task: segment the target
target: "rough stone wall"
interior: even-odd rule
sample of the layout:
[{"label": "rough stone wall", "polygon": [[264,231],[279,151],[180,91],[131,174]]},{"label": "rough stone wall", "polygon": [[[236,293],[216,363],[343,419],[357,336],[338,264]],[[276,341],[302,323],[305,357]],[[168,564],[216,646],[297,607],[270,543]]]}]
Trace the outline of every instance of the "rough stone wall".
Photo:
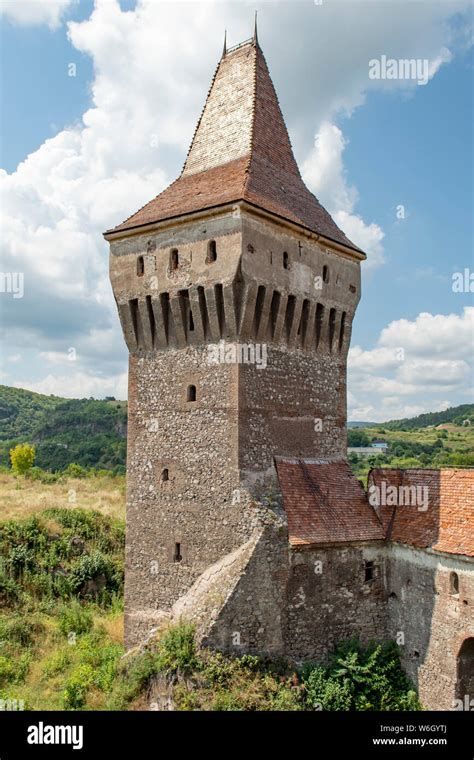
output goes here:
[{"label": "rough stone wall", "polygon": [[247,485],[269,482],[274,473],[273,456],[279,456],[341,458],[345,456],[346,430],[345,361],[326,353],[323,363],[320,356],[302,351],[294,352],[269,346],[266,370],[261,369],[256,365],[242,365],[239,374],[239,463],[244,481]]},{"label": "rough stone wall", "polygon": [[[237,458],[237,366],[221,364],[209,371],[205,350],[191,347],[181,351],[130,356],[130,424],[127,469],[127,521],[125,601],[127,645],[133,644],[153,619],[153,611],[170,607],[207,567],[248,539],[255,523],[253,510],[245,493],[238,491],[238,500],[233,493],[239,488]],[[189,383],[197,387],[196,402],[188,402],[186,394]],[[178,543],[181,560],[174,556]],[[166,468],[168,480],[162,480]]]},{"label": "rough stone wall", "polygon": [[[372,639],[383,639],[386,634],[384,575],[384,561],[381,556],[382,543],[319,547],[291,552],[289,574],[286,597],[287,619],[285,634],[285,652],[297,661],[310,660],[325,662],[337,644],[358,634],[362,642],[367,643]],[[372,580],[365,580],[365,561],[374,562],[374,576]]]},{"label": "rough stone wall", "polygon": [[275,656],[284,656],[285,651],[286,603],[286,586],[289,566],[288,537],[285,521],[275,515],[267,514],[261,533],[253,551],[231,594],[227,599],[215,621],[201,641],[203,645],[236,655],[247,653]]},{"label": "rough stone wall", "polygon": [[[454,555],[442,554],[393,543],[386,548],[388,636],[396,640],[400,633],[404,636],[404,643],[401,649],[403,666],[418,687],[421,702],[427,709],[450,710],[454,708],[454,700],[465,696],[457,693],[457,661],[462,644],[467,639],[474,636],[474,562],[470,559]],[[457,573],[459,582],[459,593],[453,593],[451,582],[451,573]],[[474,666],[471,658],[471,672]]]}]

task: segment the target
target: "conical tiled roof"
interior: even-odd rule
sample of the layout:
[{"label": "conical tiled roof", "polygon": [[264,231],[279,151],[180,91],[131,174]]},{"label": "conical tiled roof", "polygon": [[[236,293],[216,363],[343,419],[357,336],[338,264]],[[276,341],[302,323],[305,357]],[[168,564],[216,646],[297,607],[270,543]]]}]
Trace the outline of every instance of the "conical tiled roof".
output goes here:
[{"label": "conical tiled roof", "polygon": [[304,184],[294,157],[287,130],[263,53],[254,39],[224,53],[219,63],[200,119],[180,177],[158,196],[112,231],[122,231],[189,213],[243,200],[353,249],[360,251],[337,226],[328,213]]}]

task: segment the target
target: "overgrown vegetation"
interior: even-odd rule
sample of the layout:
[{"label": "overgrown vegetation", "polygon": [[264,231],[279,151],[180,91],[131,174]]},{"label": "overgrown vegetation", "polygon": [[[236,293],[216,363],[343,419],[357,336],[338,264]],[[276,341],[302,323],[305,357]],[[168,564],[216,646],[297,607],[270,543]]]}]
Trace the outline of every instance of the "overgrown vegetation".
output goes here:
[{"label": "overgrown vegetation", "polygon": [[26,709],[103,709],[108,695],[111,690],[123,650],[122,641],[122,604],[123,580],[124,523],[91,510],[55,508],[45,510],[23,520],[11,520],[0,523],[0,699],[22,702]]},{"label": "overgrown vegetation", "polygon": [[0,699],[23,703],[25,709],[116,709],[155,709],[160,703],[160,685],[165,684],[176,710],[264,710],[363,709],[398,710],[419,708],[416,696],[400,667],[396,645],[373,646],[365,650],[353,641],[338,650],[327,668],[312,663],[297,671],[284,661],[276,662],[248,655],[235,658],[195,648],[193,628],[187,624],[168,629],[144,650],[123,659],[122,614],[124,524],[92,510],[49,508],[27,518],[0,522]]},{"label": "overgrown vegetation", "polygon": [[120,668],[109,701],[109,707],[116,709],[153,709],[160,706],[164,691],[170,696],[174,709],[181,710],[243,711],[360,710],[417,710],[421,709],[414,689],[401,669],[398,648],[394,643],[376,644],[364,648],[355,640],[344,643],[333,655],[327,668],[310,662],[300,669],[292,668],[285,660],[273,661],[249,655],[234,657],[195,648],[192,627],[186,625],[170,629],[156,642],[137,655],[127,658]]}]

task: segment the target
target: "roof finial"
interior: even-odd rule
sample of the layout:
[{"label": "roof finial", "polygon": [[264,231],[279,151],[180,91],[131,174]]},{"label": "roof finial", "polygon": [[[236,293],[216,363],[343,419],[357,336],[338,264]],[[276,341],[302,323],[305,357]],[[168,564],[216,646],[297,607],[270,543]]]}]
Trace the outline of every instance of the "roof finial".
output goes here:
[{"label": "roof finial", "polygon": [[254,42],[257,46],[258,44],[258,38],[257,25],[257,21],[258,11],[255,11],[255,17],[254,36]]},{"label": "roof finial", "polygon": [[227,52],[227,30],[225,29],[224,41],[223,52],[223,56],[225,56]]}]

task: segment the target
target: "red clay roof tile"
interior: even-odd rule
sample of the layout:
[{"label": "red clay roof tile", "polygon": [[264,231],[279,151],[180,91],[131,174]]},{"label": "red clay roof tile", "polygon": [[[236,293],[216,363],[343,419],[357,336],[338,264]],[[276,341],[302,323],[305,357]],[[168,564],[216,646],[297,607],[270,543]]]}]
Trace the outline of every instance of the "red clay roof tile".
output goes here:
[{"label": "red clay roof tile", "polygon": [[[379,509],[379,513],[387,538],[393,541],[420,547],[429,547],[437,551],[474,556],[474,469],[413,469],[405,470],[383,468],[372,470],[369,475],[369,489],[376,485],[380,496],[385,487],[385,497]],[[402,492],[398,489],[415,489],[419,488],[427,491],[418,490],[418,500],[414,490],[415,505],[412,497],[406,505],[407,499],[404,494],[410,495],[408,490]],[[396,494],[397,504],[392,504],[391,493]],[[393,485],[398,490],[390,492],[386,489]],[[424,493],[427,497],[425,510]]]},{"label": "red clay roof tile", "polygon": [[263,53],[258,45],[251,42],[223,56],[218,66],[181,175],[175,182],[141,209],[111,231],[123,231],[189,213],[243,200],[354,250],[361,252],[337,226],[328,213],[304,184],[294,157],[286,127]]},{"label": "red clay roof tile", "polygon": [[291,459],[276,457],[275,462],[285,510],[287,514],[290,546],[304,546],[384,539],[384,532],[375,511],[370,505],[362,486],[352,473],[347,461],[327,462],[317,462],[313,460]]}]

